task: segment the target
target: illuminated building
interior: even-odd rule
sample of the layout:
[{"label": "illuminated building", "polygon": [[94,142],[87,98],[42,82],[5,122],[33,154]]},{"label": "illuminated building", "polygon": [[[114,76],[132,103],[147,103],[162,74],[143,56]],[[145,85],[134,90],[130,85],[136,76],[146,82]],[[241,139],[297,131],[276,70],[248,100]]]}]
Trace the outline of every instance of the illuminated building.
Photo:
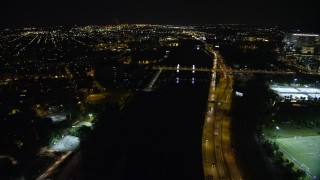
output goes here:
[{"label": "illuminated building", "polygon": [[284,51],[288,53],[299,54],[310,54],[308,55],[320,54],[319,48],[320,46],[320,38],[319,34],[309,34],[295,33],[285,34],[283,41],[284,45]]}]

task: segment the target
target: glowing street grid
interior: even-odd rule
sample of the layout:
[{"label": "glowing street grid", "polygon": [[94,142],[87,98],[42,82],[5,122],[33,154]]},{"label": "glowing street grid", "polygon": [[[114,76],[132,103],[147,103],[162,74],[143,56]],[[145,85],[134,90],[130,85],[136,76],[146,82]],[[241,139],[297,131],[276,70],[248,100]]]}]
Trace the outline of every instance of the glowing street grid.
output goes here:
[{"label": "glowing street grid", "polygon": [[50,150],[57,152],[61,152],[72,151],[76,149],[79,146],[80,142],[79,138],[74,136],[71,136],[67,135],[62,138],[51,147]]},{"label": "glowing street grid", "polygon": [[316,88],[302,87],[281,86],[271,86],[271,89],[276,92],[276,93],[282,97],[292,97],[292,99],[298,99],[305,98],[307,101],[308,99],[309,98],[319,98],[320,96],[320,89]]},{"label": "glowing street grid", "polygon": [[292,157],[288,159],[292,161],[294,159],[295,166],[300,168],[307,172],[307,174],[311,175],[312,177],[316,176],[315,180],[316,179],[320,179],[320,136],[309,136],[305,137],[297,136],[296,137],[288,138],[280,138],[276,139],[276,142],[284,153],[285,156]]}]

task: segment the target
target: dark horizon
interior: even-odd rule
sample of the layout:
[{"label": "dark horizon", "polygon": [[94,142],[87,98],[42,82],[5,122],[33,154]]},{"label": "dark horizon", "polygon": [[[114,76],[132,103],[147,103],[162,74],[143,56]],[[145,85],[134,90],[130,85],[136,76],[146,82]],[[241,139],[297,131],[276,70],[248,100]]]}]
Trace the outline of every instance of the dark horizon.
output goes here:
[{"label": "dark horizon", "polygon": [[211,2],[200,0],[195,3],[189,2],[181,2],[165,0],[148,2],[149,1],[139,0],[134,2],[128,1],[113,1],[103,2],[95,0],[88,3],[71,1],[65,2],[59,0],[52,2],[31,1],[25,2],[21,2],[17,1],[8,1],[0,2],[1,7],[1,27],[5,28],[10,27],[29,27],[33,26],[40,27],[50,26],[95,25],[114,25],[118,23],[123,24],[182,24],[186,25],[199,24],[246,24],[287,27],[297,29],[316,32],[320,30],[316,22],[317,14],[317,10],[316,6],[310,3],[298,4],[294,3],[280,2],[274,0],[262,2],[256,2],[251,0],[244,2],[235,1]]},{"label": "dark horizon", "polygon": [[[167,25],[188,26],[202,26],[209,25],[207,26],[228,25],[237,25],[241,26],[241,25],[245,26],[260,27],[267,27],[265,28],[272,27],[277,27],[283,30],[294,32],[315,33],[320,33],[320,27],[304,25],[299,26],[293,25],[282,25],[272,24],[268,25],[258,24],[251,24],[231,23],[202,23],[204,24],[199,23],[187,24],[188,23],[183,24],[179,23],[176,24],[172,23],[126,23],[120,23],[120,25],[127,25],[144,24],[149,25],[147,24],[154,25]],[[14,25],[0,26],[0,29],[4,29],[17,28],[17,29],[22,28],[44,28],[65,27],[74,27],[79,26],[77,27],[92,26],[106,26],[119,25],[114,22],[115,23],[101,24],[103,23],[97,24],[48,24],[44,24],[18,25]]]}]

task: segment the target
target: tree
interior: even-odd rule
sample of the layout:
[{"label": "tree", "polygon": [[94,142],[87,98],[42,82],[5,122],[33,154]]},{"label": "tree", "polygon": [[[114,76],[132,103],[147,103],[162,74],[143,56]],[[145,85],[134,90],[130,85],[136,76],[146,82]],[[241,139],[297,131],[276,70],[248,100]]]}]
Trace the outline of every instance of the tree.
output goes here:
[{"label": "tree", "polygon": [[286,167],[288,170],[292,170],[293,166],[294,168],[294,164],[295,163],[291,162],[287,164],[286,163]]},{"label": "tree", "polygon": [[50,133],[51,133],[53,126],[52,119],[50,118],[41,118],[43,119],[38,119],[37,122],[36,128],[41,142],[44,143],[48,141]]},{"label": "tree", "polygon": [[88,137],[88,136],[91,132],[92,131],[90,127],[84,126],[82,126],[78,128],[78,131],[79,137],[81,141],[82,142],[86,141]]},{"label": "tree", "polygon": [[305,177],[306,176],[306,172],[303,170],[299,169],[296,171],[296,175],[297,179],[301,179]]},{"label": "tree", "polygon": [[273,144],[273,148],[276,150],[279,150],[279,146],[274,142]]},{"label": "tree", "polygon": [[276,151],[275,158],[276,160],[282,163],[284,162],[283,158],[281,157],[283,157],[283,153],[280,151]]}]

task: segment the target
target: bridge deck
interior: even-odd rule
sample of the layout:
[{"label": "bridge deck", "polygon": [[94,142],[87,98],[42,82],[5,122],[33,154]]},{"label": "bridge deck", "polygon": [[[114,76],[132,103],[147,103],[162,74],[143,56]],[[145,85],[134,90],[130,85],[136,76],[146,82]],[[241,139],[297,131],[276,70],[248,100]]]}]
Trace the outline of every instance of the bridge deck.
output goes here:
[{"label": "bridge deck", "polygon": [[260,74],[276,74],[283,75],[283,74],[292,75],[296,73],[292,71],[279,71],[261,70],[242,70],[224,69],[219,69],[201,68],[183,67],[178,67],[180,68],[175,67],[165,66],[153,66],[151,67],[147,67],[147,69],[158,70],[175,71],[179,70],[180,71],[186,71],[205,72],[214,72],[233,73],[246,73],[251,74],[249,73]]}]

